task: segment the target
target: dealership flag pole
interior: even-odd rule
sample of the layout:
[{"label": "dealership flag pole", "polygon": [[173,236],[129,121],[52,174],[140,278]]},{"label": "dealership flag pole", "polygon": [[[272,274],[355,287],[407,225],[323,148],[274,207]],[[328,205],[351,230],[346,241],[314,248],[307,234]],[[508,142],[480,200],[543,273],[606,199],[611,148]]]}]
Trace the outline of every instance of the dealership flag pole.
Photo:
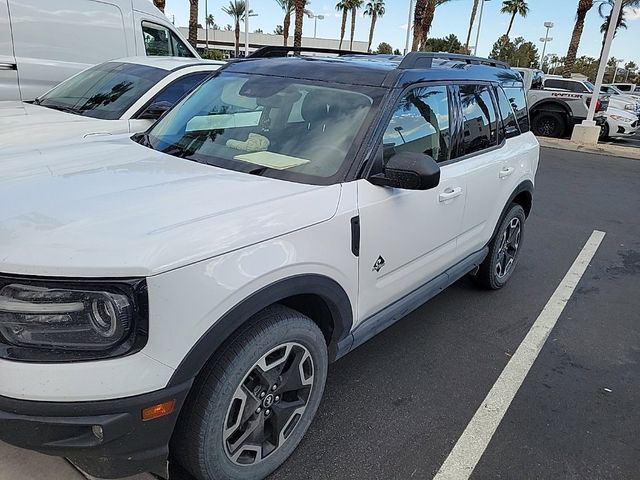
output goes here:
[{"label": "dealership flag pole", "polygon": [[249,57],[249,4],[249,0],[245,0],[245,57]]}]

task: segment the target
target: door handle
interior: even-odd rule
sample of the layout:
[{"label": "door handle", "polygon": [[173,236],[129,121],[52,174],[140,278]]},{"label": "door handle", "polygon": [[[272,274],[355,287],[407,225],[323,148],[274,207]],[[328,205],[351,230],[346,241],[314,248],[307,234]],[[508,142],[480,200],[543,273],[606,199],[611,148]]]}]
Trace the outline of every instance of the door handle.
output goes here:
[{"label": "door handle", "polygon": [[450,187],[446,189],[445,188],[444,192],[440,193],[438,198],[439,202],[445,202],[449,200],[453,199],[461,195],[462,195],[462,189],[461,187],[457,187],[453,188]]},{"label": "door handle", "polygon": [[13,63],[0,63],[0,70],[17,70],[17,64]]},{"label": "door handle", "polygon": [[511,175],[515,170],[515,168],[513,167],[503,167],[499,173],[499,178],[502,179],[507,177]]}]

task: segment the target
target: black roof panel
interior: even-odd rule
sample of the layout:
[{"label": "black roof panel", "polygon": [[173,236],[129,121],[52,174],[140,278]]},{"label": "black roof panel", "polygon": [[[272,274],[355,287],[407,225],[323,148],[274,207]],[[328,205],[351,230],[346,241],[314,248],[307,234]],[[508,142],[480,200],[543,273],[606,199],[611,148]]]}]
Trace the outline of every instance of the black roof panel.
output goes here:
[{"label": "black roof panel", "polygon": [[466,81],[522,82],[520,75],[510,68],[502,68],[474,63],[464,63],[454,60],[434,60],[431,68],[399,68],[404,57],[388,55],[345,55],[340,57],[312,56],[252,58],[229,63],[224,70],[232,72],[267,75],[360,85],[395,87],[422,81]]}]

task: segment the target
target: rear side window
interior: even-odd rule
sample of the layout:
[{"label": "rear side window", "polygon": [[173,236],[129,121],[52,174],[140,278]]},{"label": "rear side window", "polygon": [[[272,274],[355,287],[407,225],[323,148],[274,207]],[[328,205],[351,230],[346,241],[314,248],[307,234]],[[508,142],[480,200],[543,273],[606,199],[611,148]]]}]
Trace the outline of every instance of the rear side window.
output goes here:
[{"label": "rear side window", "polygon": [[142,22],[142,28],[146,54],[149,56],[164,56],[187,57],[193,57],[193,55],[183,42],[168,28],[160,25],[148,22]]},{"label": "rear side window", "polygon": [[463,122],[462,155],[472,154],[497,145],[497,117],[492,96],[490,92],[490,87],[482,85],[460,85],[460,98],[462,110]]},{"label": "rear side window", "polygon": [[503,88],[515,113],[521,134],[530,131],[528,109],[524,89],[520,86],[511,86]]},{"label": "rear side window", "polygon": [[499,110],[502,123],[501,130],[501,138],[511,138],[520,134],[519,128],[515,113],[512,105],[503,89],[500,87],[496,88],[497,93]]},{"label": "rear side window", "polygon": [[436,86],[434,87],[419,87],[412,90],[402,97],[397,106],[383,137],[383,150],[385,162],[396,153],[403,152],[423,153],[429,155],[438,162],[447,161],[450,157],[449,100],[446,86]]}]

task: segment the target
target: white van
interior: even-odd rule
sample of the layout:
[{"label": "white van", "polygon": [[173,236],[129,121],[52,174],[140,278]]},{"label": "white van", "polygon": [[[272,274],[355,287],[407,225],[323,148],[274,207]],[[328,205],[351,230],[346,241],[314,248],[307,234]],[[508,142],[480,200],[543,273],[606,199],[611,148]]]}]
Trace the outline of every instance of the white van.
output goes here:
[{"label": "white van", "polygon": [[32,100],[67,78],[90,66],[109,60],[123,57],[153,55],[187,57],[198,57],[197,53],[159,10],[148,0],[0,0],[0,100]]}]

